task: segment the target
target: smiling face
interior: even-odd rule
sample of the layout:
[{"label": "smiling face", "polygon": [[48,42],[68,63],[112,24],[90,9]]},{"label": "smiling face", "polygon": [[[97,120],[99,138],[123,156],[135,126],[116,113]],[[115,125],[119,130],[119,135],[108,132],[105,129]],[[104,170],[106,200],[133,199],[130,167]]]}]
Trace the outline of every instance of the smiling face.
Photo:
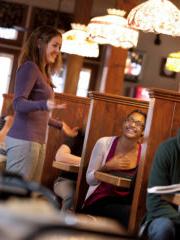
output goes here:
[{"label": "smiling face", "polygon": [[60,50],[62,42],[62,38],[60,36],[56,36],[52,38],[48,43],[46,49],[45,55],[45,59],[47,64],[51,64],[55,63],[55,62],[57,58],[60,53]]},{"label": "smiling face", "polygon": [[145,124],[145,118],[142,114],[137,112],[134,112],[128,116],[123,125],[123,133],[127,138],[136,139],[140,138],[142,136]]}]

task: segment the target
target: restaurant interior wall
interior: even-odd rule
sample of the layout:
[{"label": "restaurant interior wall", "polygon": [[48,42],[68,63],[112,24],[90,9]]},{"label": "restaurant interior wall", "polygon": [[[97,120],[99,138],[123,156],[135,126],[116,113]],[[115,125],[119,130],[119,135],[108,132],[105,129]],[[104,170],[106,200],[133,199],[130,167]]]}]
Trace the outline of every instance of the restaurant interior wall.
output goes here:
[{"label": "restaurant interior wall", "polygon": [[[161,43],[160,45],[154,45],[155,34],[145,33],[140,32],[140,37],[138,43],[137,50],[144,53],[144,58],[141,75],[137,82],[125,82],[124,87],[124,95],[125,93],[125,89],[129,87],[143,86],[144,87],[155,87],[174,90],[178,91],[179,87],[180,75],[179,72],[174,79],[170,76],[163,76],[160,74],[161,64],[161,60],[166,57],[171,52],[180,51],[180,37],[175,38],[168,36],[160,35]],[[40,1],[34,0],[5,0],[8,2],[15,2],[29,5],[31,9],[31,7],[39,7],[48,9],[52,9],[56,10],[58,5],[58,0],[38,0]],[[91,16],[106,15],[106,8],[115,8],[115,0],[94,0]],[[75,4],[75,0],[61,0],[61,12],[73,13]],[[8,45],[0,44],[0,48],[3,47],[10,49],[21,50],[21,45],[20,47]],[[101,75],[95,86],[96,90],[98,90],[99,82],[101,79]],[[175,0],[176,5],[180,8],[180,0]],[[29,19],[27,19],[26,23],[26,27],[28,27]],[[97,63],[96,59],[90,61],[93,62]],[[31,16],[26,16],[29,18]],[[101,67],[101,62],[99,66]]]}]

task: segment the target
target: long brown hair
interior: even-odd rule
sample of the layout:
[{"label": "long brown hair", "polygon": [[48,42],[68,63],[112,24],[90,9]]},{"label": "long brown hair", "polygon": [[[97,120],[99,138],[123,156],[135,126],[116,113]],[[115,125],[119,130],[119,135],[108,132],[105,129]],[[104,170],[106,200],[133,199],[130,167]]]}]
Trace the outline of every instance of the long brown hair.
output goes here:
[{"label": "long brown hair", "polygon": [[[53,37],[60,36],[62,39],[62,35],[61,33],[57,28],[50,26],[41,26],[36,29],[32,32],[24,46],[19,59],[18,66],[18,67],[27,61],[32,61],[37,64],[37,65],[47,80],[50,85],[53,86],[52,82],[51,81],[51,75],[59,71],[62,63],[61,55],[60,51],[56,60],[53,64],[49,64],[45,66],[44,62],[45,60],[45,52],[47,45]],[[39,42],[41,43],[41,47],[39,47]]]}]

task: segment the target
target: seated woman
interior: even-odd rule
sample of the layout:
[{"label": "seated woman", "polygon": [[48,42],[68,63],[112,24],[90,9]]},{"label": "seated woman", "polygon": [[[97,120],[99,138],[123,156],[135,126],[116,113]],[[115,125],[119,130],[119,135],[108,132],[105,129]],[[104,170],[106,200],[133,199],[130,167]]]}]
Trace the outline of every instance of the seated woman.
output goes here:
[{"label": "seated woman", "polygon": [[2,115],[0,118],[0,162],[3,166],[3,168],[5,164],[3,163],[5,162],[7,157],[5,144],[5,140],[7,133],[11,127],[14,119],[14,112],[12,104],[7,108],[7,110],[6,114]]},{"label": "seated woman", "polygon": [[[64,142],[60,147],[57,152],[55,157],[56,161],[59,161],[64,163],[68,163],[74,165],[80,165],[81,158],[81,154],[84,140],[84,133],[80,128],[78,131],[78,135],[74,137],[72,137],[66,136]],[[61,209],[63,210],[67,210],[68,209],[73,208],[73,198],[75,191],[76,186],[77,174],[76,173],[66,172],[61,172],[54,184],[54,191],[56,195],[62,199],[62,205]]]},{"label": "seated woman", "polygon": [[89,187],[82,210],[83,214],[84,213],[90,214],[98,216],[103,216],[119,220],[123,224],[127,226],[128,223],[130,206],[132,200],[133,186],[129,189],[122,188],[114,186],[110,184],[98,181],[95,177],[95,173],[97,170],[108,171],[121,171],[123,175],[131,176],[131,178],[136,175],[137,168],[140,157],[141,147],[140,143],[142,138],[145,125],[146,118],[146,114],[139,110],[135,110],[128,115],[123,124],[122,128],[122,132],[121,136],[105,137],[99,139],[95,145],[93,150],[91,156],[86,176],[87,182],[89,185]]}]

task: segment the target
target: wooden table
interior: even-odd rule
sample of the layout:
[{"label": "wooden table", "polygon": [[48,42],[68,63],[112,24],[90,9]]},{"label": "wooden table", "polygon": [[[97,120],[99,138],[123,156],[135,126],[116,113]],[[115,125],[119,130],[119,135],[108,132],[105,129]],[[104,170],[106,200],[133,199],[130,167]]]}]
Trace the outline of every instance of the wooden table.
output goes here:
[{"label": "wooden table", "polygon": [[56,161],[53,161],[53,167],[54,167],[61,170],[74,173],[78,173],[79,169],[79,165],[75,165],[67,163],[60,162]]},{"label": "wooden table", "polygon": [[108,183],[118,187],[130,188],[131,184],[131,179],[126,178],[114,175],[113,174],[113,173],[102,172],[100,171],[96,171],[95,174],[96,179],[100,181]]},{"label": "wooden table", "polygon": [[163,194],[162,197],[163,199],[171,203],[179,206],[180,204],[180,193],[176,193],[178,194]]}]

